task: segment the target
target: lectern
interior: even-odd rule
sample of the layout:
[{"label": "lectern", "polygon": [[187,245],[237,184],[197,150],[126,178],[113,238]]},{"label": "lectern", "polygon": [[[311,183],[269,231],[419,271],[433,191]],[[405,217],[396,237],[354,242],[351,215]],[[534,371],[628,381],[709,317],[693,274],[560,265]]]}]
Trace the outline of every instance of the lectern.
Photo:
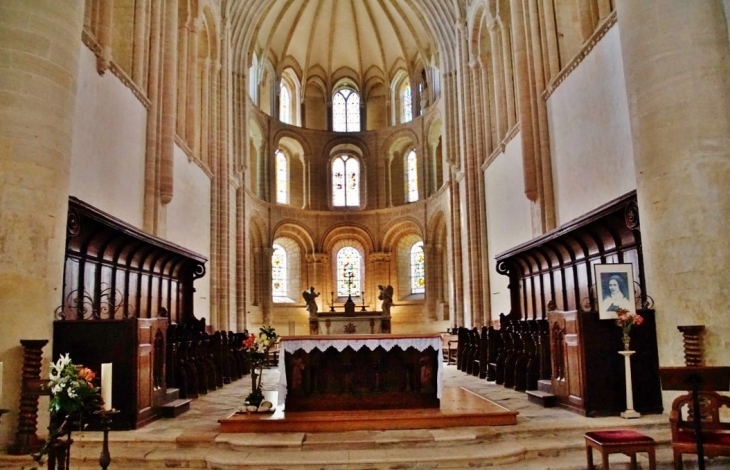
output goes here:
[{"label": "lectern", "polygon": [[702,430],[701,413],[698,392],[707,391],[730,391],[730,367],[664,367],[659,370],[663,390],[680,390],[692,392],[693,408],[693,413],[699,470],[705,470]]}]

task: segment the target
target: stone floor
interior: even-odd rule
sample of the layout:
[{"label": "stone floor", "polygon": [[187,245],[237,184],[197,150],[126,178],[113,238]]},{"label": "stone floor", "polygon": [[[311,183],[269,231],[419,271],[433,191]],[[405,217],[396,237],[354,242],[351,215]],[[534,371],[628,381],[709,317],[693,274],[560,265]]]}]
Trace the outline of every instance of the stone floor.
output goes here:
[{"label": "stone floor", "polygon": [[[517,425],[393,431],[355,431],[340,433],[252,433],[228,434],[220,432],[218,420],[227,416],[241,406],[250,388],[250,381],[245,378],[194,400],[189,411],[173,419],[158,420],[138,430],[110,432],[111,469],[176,468],[243,469],[252,470],[290,470],[470,469],[484,467],[508,470],[575,470],[587,467],[583,433],[594,429],[631,427],[651,436],[658,442],[657,460],[659,469],[672,468],[668,415],[649,415],[630,420],[617,417],[587,418],[559,408],[545,408],[527,401],[525,394],[469,376],[450,365],[445,367],[444,383],[465,387],[519,413]],[[100,432],[73,433],[71,469],[98,468],[102,436]],[[29,458],[0,454],[0,468],[27,470],[38,466]],[[271,369],[264,372],[264,389],[275,389],[279,372]],[[611,468],[628,469],[629,458],[618,453],[610,456]],[[716,459],[707,463],[706,469],[730,468],[730,459]],[[685,456],[685,469],[697,469],[696,456]],[[638,460],[641,469],[648,469],[648,458],[640,454]],[[600,462],[597,453],[593,460]]]}]

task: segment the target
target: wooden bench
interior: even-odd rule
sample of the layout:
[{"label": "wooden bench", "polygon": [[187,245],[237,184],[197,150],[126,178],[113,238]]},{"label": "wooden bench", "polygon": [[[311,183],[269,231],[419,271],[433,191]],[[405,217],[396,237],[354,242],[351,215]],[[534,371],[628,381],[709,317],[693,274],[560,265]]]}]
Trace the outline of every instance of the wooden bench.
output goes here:
[{"label": "wooden bench", "polygon": [[586,445],[586,451],[588,470],[594,469],[593,460],[592,449],[596,449],[601,453],[602,461],[602,470],[608,470],[608,455],[612,453],[621,453],[630,456],[631,460],[631,469],[637,469],[636,453],[641,452],[647,452],[649,459],[649,470],[656,470],[656,459],[655,455],[656,443],[653,438],[633,430],[625,429],[619,430],[608,430],[587,432],[584,436]]},{"label": "wooden bench", "polygon": [[[730,456],[730,422],[721,421],[721,407],[726,406],[730,412],[730,397],[722,395],[716,392],[707,391],[698,393],[701,421],[701,433],[704,455],[711,458],[719,456]],[[682,470],[683,466],[682,459],[682,454],[697,454],[697,450],[692,393],[687,393],[676,398],[673,402],[670,414],[670,420],[675,470]]]}]

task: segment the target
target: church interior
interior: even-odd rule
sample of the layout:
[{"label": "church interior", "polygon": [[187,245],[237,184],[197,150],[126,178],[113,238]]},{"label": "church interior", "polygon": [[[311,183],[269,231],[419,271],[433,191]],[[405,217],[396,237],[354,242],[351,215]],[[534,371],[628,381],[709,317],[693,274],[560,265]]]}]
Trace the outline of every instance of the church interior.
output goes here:
[{"label": "church interior", "polygon": [[[31,448],[48,425],[48,391],[33,388],[65,352],[100,373],[102,363],[114,362],[114,404],[126,429],[142,429],[164,416],[164,406],[180,398],[196,399],[235,379],[233,354],[247,334],[271,325],[281,337],[442,336],[448,377],[467,375],[512,393],[583,416],[627,427],[633,410],[667,425],[674,399],[690,390],[675,379],[690,367],[706,372],[705,392],[728,392],[730,276],[730,106],[730,0],[182,0],[10,0],[0,6],[0,452]],[[192,385],[184,362],[200,352],[190,340],[205,338],[206,356],[227,366]]]}]

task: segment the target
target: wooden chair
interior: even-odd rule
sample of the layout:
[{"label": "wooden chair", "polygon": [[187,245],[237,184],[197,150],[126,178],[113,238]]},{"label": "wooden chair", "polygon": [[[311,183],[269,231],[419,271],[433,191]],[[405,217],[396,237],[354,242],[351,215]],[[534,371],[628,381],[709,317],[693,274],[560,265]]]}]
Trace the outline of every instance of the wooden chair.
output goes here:
[{"label": "wooden chair", "polygon": [[[721,456],[730,456],[730,422],[721,420],[721,409],[724,405],[730,412],[730,397],[722,395],[716,392],[704,391],[698,392],[701,421],[701,433],[704,455],[710,458]],[[697,454],[697,450],[692,392],[677,397],[673,402],[669,420],[670,419],[675,470],[683,470],[682,454]]]}]

